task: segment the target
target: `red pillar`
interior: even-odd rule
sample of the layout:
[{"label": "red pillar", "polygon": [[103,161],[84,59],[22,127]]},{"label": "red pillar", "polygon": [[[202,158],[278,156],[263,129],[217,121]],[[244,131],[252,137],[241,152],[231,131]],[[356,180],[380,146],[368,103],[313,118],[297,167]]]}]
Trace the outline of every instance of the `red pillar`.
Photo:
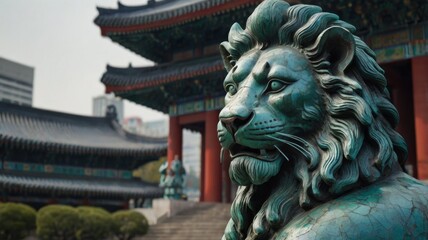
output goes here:
[{"label": "red pillar", "polygon": [[415,126],[416,138],[416,153],[418,172],[418,179],[428,179],[428,110],[428,55],[423,57],[412,58],[412,61],[413,95],[414,101]]},{"label": "red pillar", "polygon": [[167,159],[169,163],[173,161],[176,155],[178,155],[179,159],[182,159],[182,129],[179,123],[179,117],[175,116],[176,117],[170,116],[169,123],[169,127],[168,146]]},{"label": "red pillar", "polygon": [[403,61],[384,64],[381,66],[385,71],[385,76],[387,77],[393,104],[395,105],[399,113],[400,119],[399,123],[396,129],[405,140],[408,146],[408,157],[406,162],[407,168],[410,164],[412,169],[408,169],[408,173],[417,178],[417,167],[415,141],[415,120],[414,116],[412,80],[411,65],[409,60],[403,60]]},{"label": "red pillar", "polygon": [[204,194],[205,178],[204,174],[205,168],[205,133],[203,130],[201,133],[201,156],[200,175],[200,202],[203,202],[204,200]]},{"label": "red pillar", "polygon": [[205,127],[205,153],[204,172],[203,170],[204,178],[203,199],[207,202],[222,202],[222,191],[221,187],[222,181],[222,169],[220,161],[220,145],[217,136],[217,126],[219,110],[212,111],[206,112]]}]

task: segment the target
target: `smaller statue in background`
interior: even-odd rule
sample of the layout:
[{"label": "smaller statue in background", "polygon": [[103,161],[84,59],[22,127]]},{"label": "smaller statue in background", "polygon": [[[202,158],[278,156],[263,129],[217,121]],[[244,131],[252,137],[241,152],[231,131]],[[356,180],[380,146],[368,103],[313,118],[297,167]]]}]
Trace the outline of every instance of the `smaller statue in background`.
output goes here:
[{"label": "smaller statue in background", "polygon": [[174,159],[168,167],[168,162],[165,162],[160,166],[159,171],[161,175],[160,182],[160,187],[164,188],[164,198],[169,199],[188,199],[183,192],[183,188],[185,183],[185,175],[186,173],[182,163],[179,159],[177,154]]}]

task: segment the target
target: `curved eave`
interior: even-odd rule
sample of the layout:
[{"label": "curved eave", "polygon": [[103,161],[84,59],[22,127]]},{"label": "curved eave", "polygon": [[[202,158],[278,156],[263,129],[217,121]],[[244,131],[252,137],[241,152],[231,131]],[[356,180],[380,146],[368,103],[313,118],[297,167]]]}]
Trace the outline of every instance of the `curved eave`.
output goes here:
[{"label": "curved eave", "polygon": [[105,93],[118,93],[139,90],[156,87],[175,82],[192,78],[195,78],[210,74],[212,73],[225,71],[223,63],[220,59],[211,64],[200,68],[193,68],[188,71],[184,71],[179,73],[172,71],[166,71],[162,74],[151,76],[136,75],[122,74],[117,74],[107,72],[103,74],[101,81],[106,87]]},{"label": "curved eave", "polygon": [[108,156],[128,157],[133,156],[153,159],[157,157],[163,156],[167,148],[167,141],[166,137],[154,137],[132,134],[125,131],[113,117],[92,117],[69,114],[0,102],[0,149],[23,149],[31,152],[36,151],[43,151],[68,154],[78,154],[76,155],[88,154]]},{"label": "curved eave", "polygon": [[132,180],[126,181],[106,181],[94,179],[67,179],[43,177],[38,177],[20,176],[4,173],[0,173],[0,188],[2,193],[10,192],[14,193],[19,192],[27,193],[43,194],[59,196],[105,198],[121,199],[138,198],[154,198],[161,197],[164,191],[160,188],[143,182],[137,182]]},{"label": "curved eave", "polygon": [[[233,11],[237,9],[243,8],[260,3],[262,0],[241,0],[235,1],[227,1],[214,6],[208,7],[206,4],[199,8],[194,5],[190,5],[180,9],[171,10],[170,12],[164,12],[154,15],[138,16],[136,13],[130,16],[118,17],[120,14],[116,13],[100,14],[94,21],[101,29],[101,34],[104,36],[123,34],[156,30],[172,27],[183,24],[196,21],[202,18]],[[125,15],[128,13],[124,13],[121,15]]]},{"label": "curved eave", "polygon": [[158,146],[154,146],[146,149],[130,148],[97,147],[91,146],[77,145],[67,144],[59,142],[38,141],[31,139],[26,139],[10,136],[0,134],[0,144],[13,149],[21,149],[30,151],[43,150],[49,151],[61,154],[71,154],[80,155],[91,154],[109,156],[118,156],[141,157],[150,157],[155,158],[166,155],[167,146],[166,139],[164,144],[158,144]]}]

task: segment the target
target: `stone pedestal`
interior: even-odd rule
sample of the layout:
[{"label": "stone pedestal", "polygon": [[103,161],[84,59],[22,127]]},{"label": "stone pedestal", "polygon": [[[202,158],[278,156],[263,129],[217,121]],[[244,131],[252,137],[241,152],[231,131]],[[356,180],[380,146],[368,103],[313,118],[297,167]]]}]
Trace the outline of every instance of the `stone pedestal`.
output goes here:
[{"label": "stone pedestal", "polygon": [[138,208],[132,210],[142,213],[146,217],[150,225],[158,224],[156,223],[162,219],[171,217],[184,210],[192,208],[196,203],[191,201],[178,200],[168,199],[154,199],[152,204],[153,208]]}]

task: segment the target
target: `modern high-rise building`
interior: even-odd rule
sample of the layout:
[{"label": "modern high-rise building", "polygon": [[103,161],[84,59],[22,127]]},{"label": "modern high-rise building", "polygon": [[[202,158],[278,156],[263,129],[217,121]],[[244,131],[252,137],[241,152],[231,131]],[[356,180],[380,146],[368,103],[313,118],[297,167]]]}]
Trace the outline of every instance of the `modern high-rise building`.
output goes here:
[{"label": "modern high-rise building", "polygon": [[116,97],[112,94],[105,94],[107,95],[103,95],[96,97],[93,98],[93,116],[104,117],[106,116],[107,108],[108,106],[113,105],[116,109],[118,123],[122,123],[124,116],[124,105],[123,100],[117,97]]},{"label": "modern high-rise building", "polygon": [[161,137],[168,136],[169,130],[168,121],[166,120],[155,120],[157,121],[152,121],[144,122],[143,125],[143,131],[142,133],[147,135],[157,137]]},{"label": "modern high-rise building", "polygon": [[189,200],[198,201],[200,198],[200,188],[201,166],[201,134],[197,132],[191,131],[185,129],[183,132],[183,142],[182,157],[183,165],[186,171],[186,186],[184,190]]},{"label": "modern high-rise building", "polygon": [[18,104],[21,105],[32,106],[33,90],[34,68],[15,62],[5,59],[0,57],[0,101]]},{"label": "modern high-rise building", "polygon": [[168,136],[168,122],[165,120],[159,120],[143,122],[142,118],[141,118],[137,116],[127,116],[122,122],[122,127],[128,131],[134,133],[139,134],[143,134],[148,136],[157,137],[164,137]]}]

